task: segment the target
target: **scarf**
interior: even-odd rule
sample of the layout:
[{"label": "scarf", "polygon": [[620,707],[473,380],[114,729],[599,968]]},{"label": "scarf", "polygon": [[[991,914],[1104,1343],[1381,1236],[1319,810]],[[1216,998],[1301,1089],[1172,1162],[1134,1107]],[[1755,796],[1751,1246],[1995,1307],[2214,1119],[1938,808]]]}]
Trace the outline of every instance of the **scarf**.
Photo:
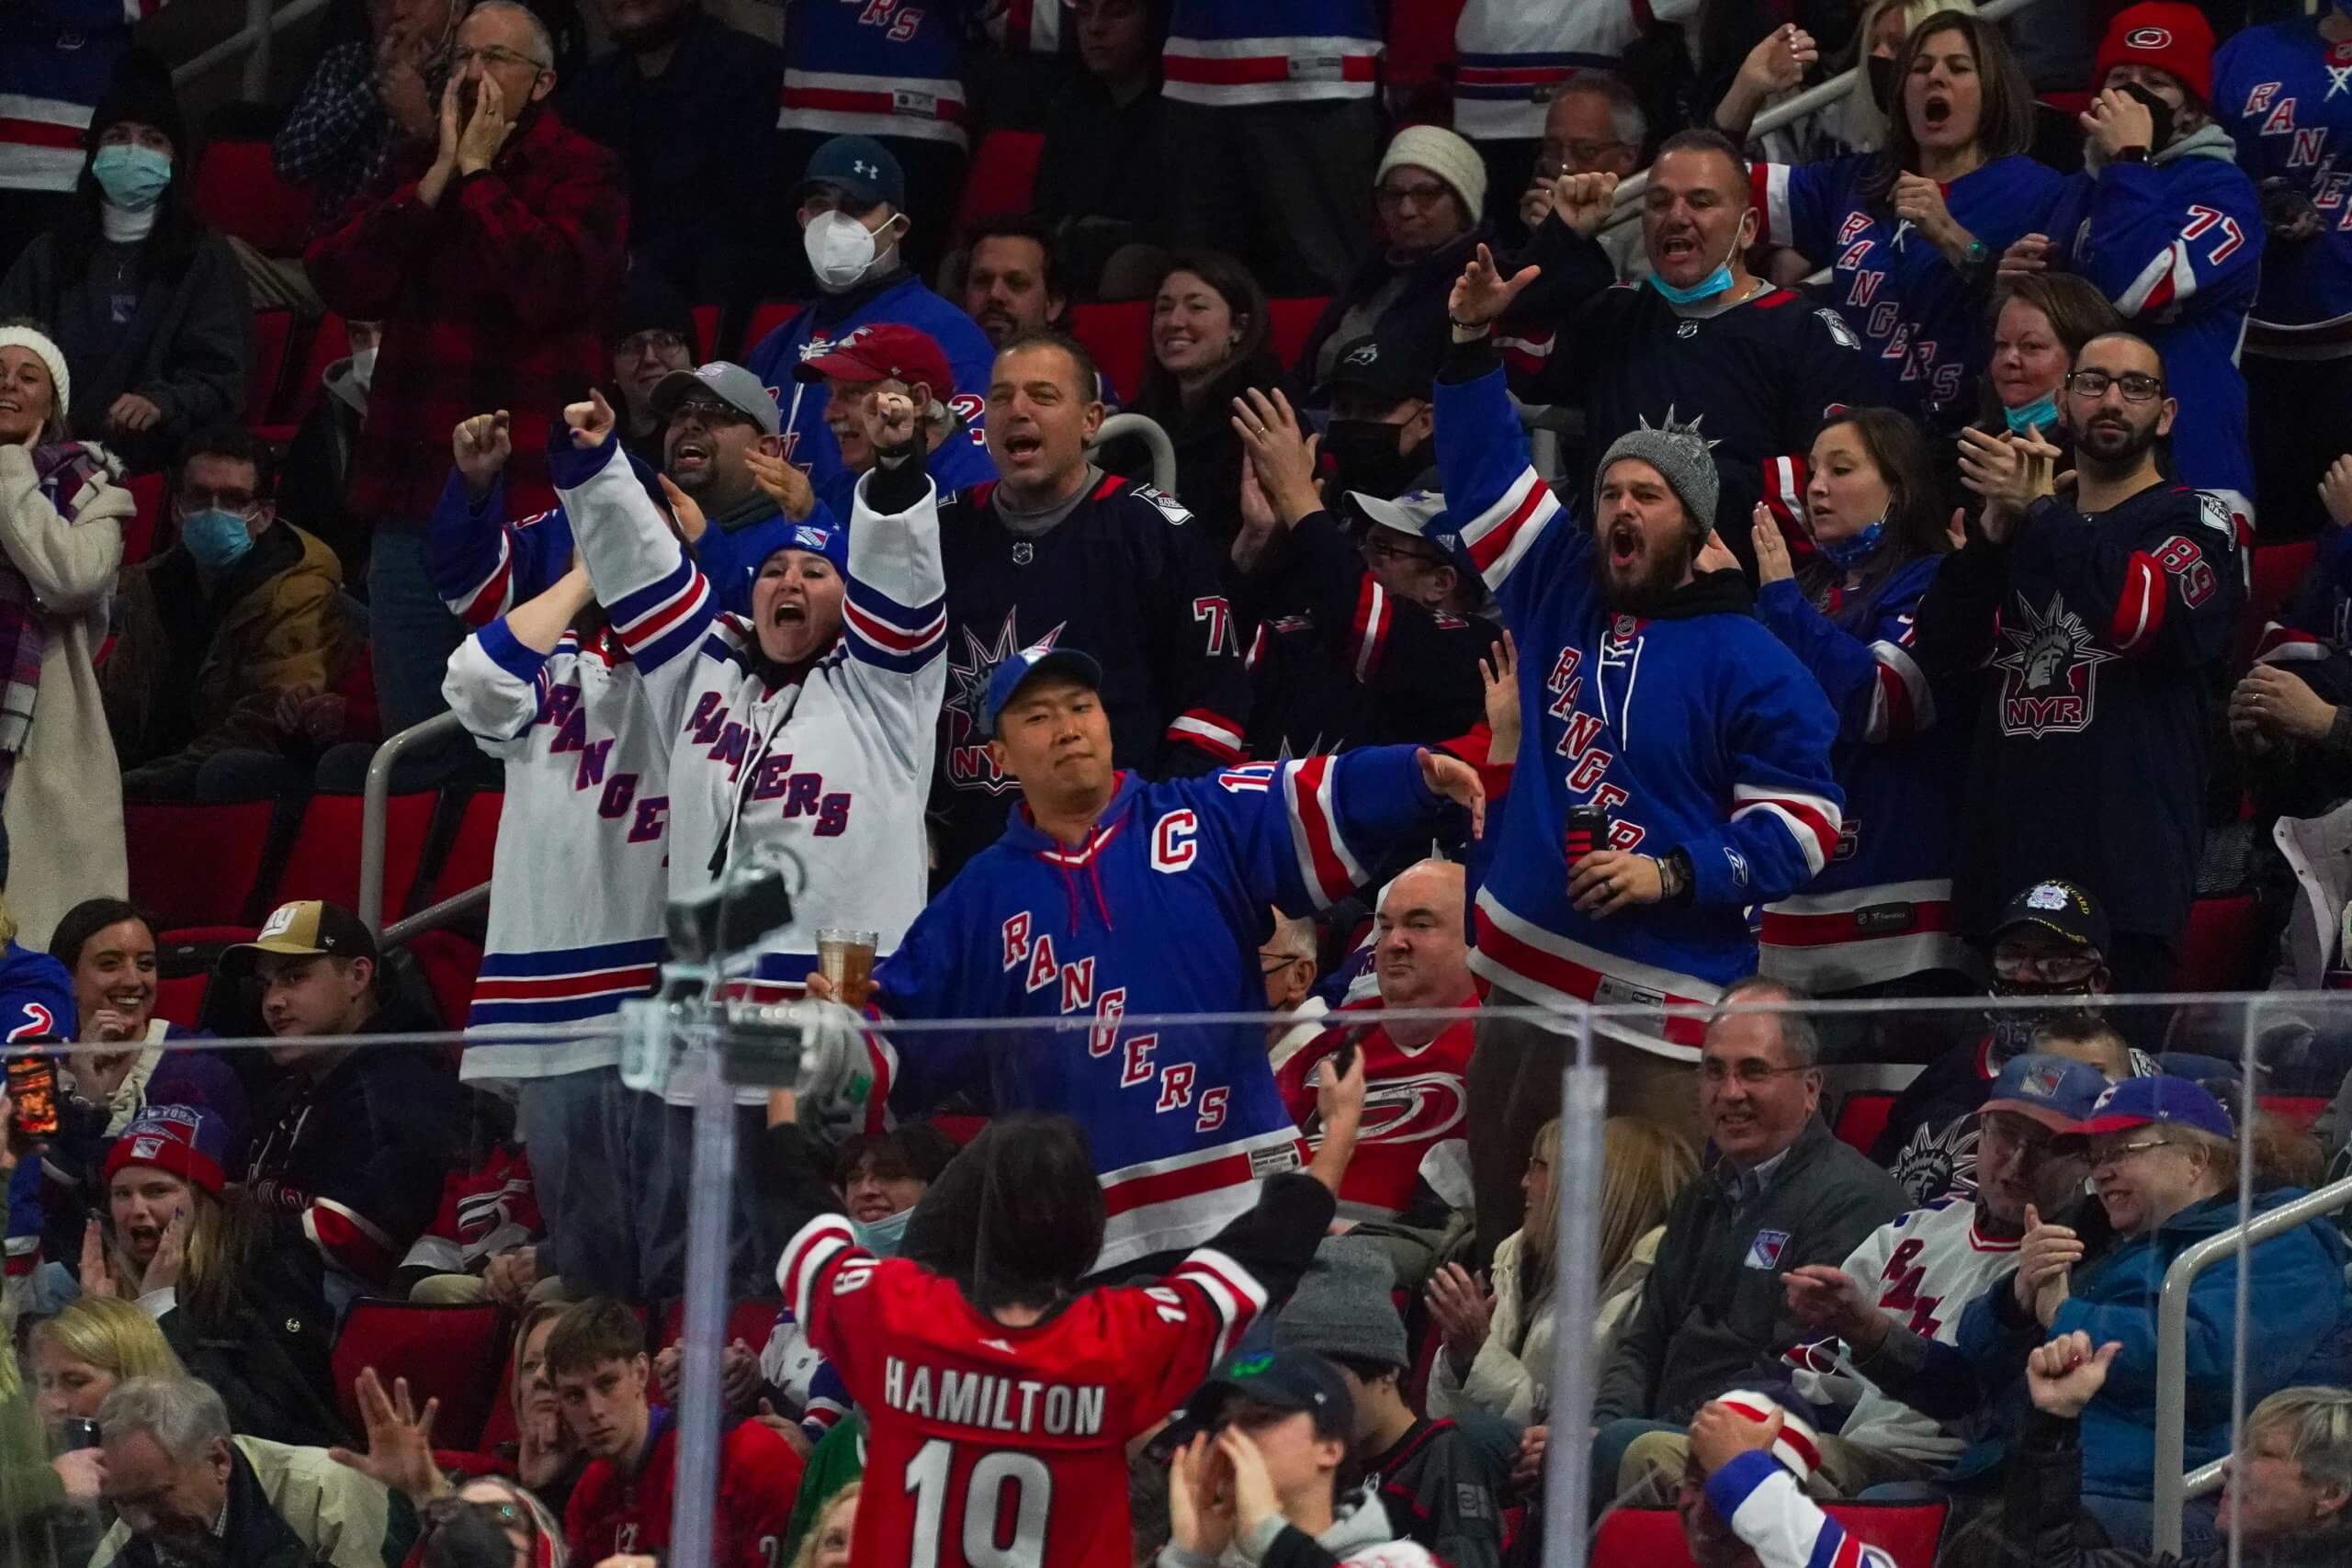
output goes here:
[{"label": "scarf", "polygon": [[[46,639],[45,615],[26,576],[15,563],[0,554],[0,791],[4,791],[17,756],[21,753],[29,730]],[[92,497],[92,491],[118,472],[115,462],[100,446],[69,441],[34,446],[32,456],[39,492],[60,516],[70,524]]]}]

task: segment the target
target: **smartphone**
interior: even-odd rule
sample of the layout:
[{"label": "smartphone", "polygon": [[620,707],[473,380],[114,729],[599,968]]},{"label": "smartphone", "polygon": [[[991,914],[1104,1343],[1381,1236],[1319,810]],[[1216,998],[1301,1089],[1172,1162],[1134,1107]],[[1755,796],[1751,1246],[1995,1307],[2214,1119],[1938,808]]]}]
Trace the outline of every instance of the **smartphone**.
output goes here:
[{"label": "smartphone", "polygon": [[6,1065],[7,1091],[13,1103],[13,1126],[25,1139],[37,1141],[54,1137],[60,1130],[56,1058],[39,1052],[10,1053]]},{"label": "smartphone", "polygon": [[66,1417],[59,1423],[59,1445],[62,1451],[71,1451],[98,1448],[101,1444],[100,1429],[96,1420],[85,1417]]}]

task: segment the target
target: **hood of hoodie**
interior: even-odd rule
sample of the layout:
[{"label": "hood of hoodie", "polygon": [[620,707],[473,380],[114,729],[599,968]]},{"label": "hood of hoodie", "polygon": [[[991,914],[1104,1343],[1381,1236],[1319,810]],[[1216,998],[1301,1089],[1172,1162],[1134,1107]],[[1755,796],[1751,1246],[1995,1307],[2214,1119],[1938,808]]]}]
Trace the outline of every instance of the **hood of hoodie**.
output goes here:
[{"label": "hood of hoodie", "polygon": [[1344,1562],[1358,1550],[1388,1544],[1397,1539],[1378,1496],[1367,1491],[1357,1495],[1335,1518],[1333,1524],[1316,1538],[1317,1545]]},{"label": "hood of hoodie", "polygon": [[1088,906],[1107,930],[1115,927],[1099,873],[1104,847],[1122,829],[1146,783],[1133,772],[1119,770],[1114,794],[1099,815],[1086,844],[1069,847],[1036,826],[1024,802],[1014,806],[999,845],[1018,854],[1032,856],[1059,871],[1069,897],[1069,931],[1075,935],[1080,928]]},{"label": "hood of hoodie", "polygon": [[2233,164],[2236,160],[2236,143],[2228,131],[2219,123],[2209,123],[2177,140],[2151,157],[2151,163],[2161,164],[2187,158],[2203,158]]}]

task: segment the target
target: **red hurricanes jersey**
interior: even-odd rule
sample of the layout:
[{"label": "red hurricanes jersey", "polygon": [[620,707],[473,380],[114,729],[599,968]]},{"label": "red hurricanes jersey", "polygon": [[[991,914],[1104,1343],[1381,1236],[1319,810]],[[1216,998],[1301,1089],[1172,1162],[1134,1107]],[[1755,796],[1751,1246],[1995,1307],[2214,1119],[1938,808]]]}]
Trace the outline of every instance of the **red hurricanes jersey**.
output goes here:
[{"label": "red hurricanes jersey", "polygon": [[[601,1459],[591,1463],[573,1490],[565,1512],[565,1531],[571,1560],[593,1565],[616,1554],[666,1554],[671,1541],[676,1467],[676,1428],[671,1411],[657,1408],[651,1451],[635,1477],[624,1477],[614,1464]],[[783,1568],[783,1551],[803,1468],[802,1459],[782,1438],[755,1421],[742,1421],[722,1437],[712,1562],[719,1568]]]},{"label": "red hurricanes jersey", "polygon": [[1339,1196],[1340,1214],[1358,1221],[1395,1218],[1410,1207],[1423,1161],[1440,1142],[1464,1137],[1464,1077],[1474,1043],[1474,1022],[1467,1019],[1449,1024],[1428,1044],[1411,1052],[1397,1045],[1378,1022],[1377,1000],[1344,1008],[1330,1015],[1331,1026],[1290,1057],[1275,1076],[1288,1111],[1314,1145],[1321,1142],[1313,1082],[1317,1066],[1351,1038],[1364,1055],[1365,1101],[1356,1151],[1343,1178]]},{"label": "red hurricanes jersey", "polygon": [[1127,1568],[1132,1553],[1125,1444],[1185,1400],[1266,1303],[1265,1287],[1223,1252],[1203,1247],[1159,1285],[1094,1289],[1031,1327],[1004,1326],[971,1306],[956,1284],[903,1259],[880,1260],[854,1247],[847,1220],[829,1215],[810,1223],[786,1251],[779,1271],[788,1305],[839,1371],[870,1426],[853,1562],[933,1568]]}]

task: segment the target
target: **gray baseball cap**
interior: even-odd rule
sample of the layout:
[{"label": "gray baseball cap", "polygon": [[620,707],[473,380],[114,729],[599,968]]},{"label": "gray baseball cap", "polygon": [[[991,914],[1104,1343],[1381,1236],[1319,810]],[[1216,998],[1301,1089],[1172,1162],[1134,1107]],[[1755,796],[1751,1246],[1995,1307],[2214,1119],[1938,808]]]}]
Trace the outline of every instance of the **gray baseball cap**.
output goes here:
[{"label": "gray baseball cap", "polygon": [[698,393],[707,393],[750,418],[767,435],[780,434],[781,416],[775,399],[756,376],[744,367],[729,362],[712,361],[689,371],[674,371],[655,387],[650,404],[656,419],[666,422],[679,403]]}]

